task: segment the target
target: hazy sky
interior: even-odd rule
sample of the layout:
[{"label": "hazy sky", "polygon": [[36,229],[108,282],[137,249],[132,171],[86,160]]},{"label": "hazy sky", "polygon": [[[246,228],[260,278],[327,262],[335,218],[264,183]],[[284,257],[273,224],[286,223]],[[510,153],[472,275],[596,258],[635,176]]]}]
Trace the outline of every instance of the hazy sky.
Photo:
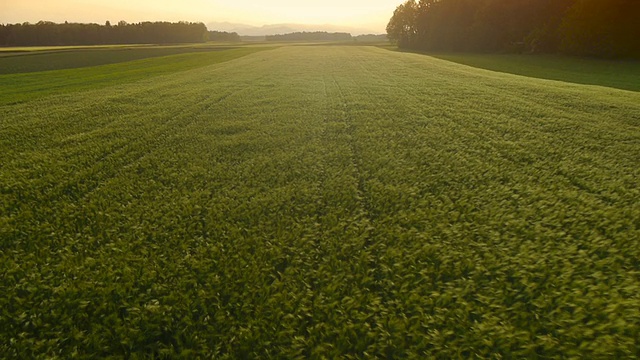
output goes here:
[{"label": "hazy sky", "polygon": [[383,31],[394,9],[405,0],[307,0],[300,1],[280,0],[257,1],[253,0],[76,0],[0,0],[0,23],[9,23],[36,22],[40,20],[59,22],[87,22],[104,23],[107,19],[116,24],[119,20],[131,22],[163,20],[170,21],[200,21],[205,23],[226,21],[257,25],[281,23],[333,24],[338,25],[367,26],[374,30]]}]

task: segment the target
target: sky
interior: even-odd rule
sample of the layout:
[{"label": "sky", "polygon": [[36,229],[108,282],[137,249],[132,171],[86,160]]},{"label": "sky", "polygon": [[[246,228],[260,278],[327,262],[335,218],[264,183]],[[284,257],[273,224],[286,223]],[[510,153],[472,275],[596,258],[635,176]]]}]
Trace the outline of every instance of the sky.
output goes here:
[{"label": "sky", "polygon": [[104,24],[108,19],[112,24],[122,20],[129,22],[152,21],[190,21],[207,23],[212,22],[231,22],[258,26],[268,24],[294,23],[299,24],[330,24],[335,25],[368,27],[379,32],[384,32],[386,25],[394,10],[403,0],[320,0],[302,1],[280,0],[258,1],[252,0],[95,0],[0,0],[0,23],[10,23],[37,22],[41,20],[59,22],[88,22]]}]

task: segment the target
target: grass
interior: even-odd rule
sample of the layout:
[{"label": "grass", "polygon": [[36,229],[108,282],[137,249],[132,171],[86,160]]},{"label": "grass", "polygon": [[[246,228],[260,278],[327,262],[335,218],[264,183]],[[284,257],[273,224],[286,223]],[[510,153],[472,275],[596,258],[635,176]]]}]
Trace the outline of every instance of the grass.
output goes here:
[{"label": "grass", "polygon": [[[475,69],[435,58],[368,47],[281,47],[187,70],[172,62],[162,76],[112,75],[117,79],[72,93],[51,93],[14,104],[16,94],[1,95],[0,116],[0,319],[0,353],[13,358],[56,357],[355,358],[375,357],[394,358],[632,358],[639,355],[640,295],[640,93],[534,79]],[[77,78],[95,73],[80,68]],[[52,78],[41,77],[44,88]]]},{"label": "grass", "polygon": [[[107,65],[53,71],[0,75],[0,105],[21,102],[56,94],[78,92],[130,82],[156,76],[192,69],[239,58],[257,52],[272,49],[267,47],[245,47],[214,51],[192,52],[175,55],[152,58]],[[75,55],[64,53],[61,58],[69,58]],[[54,57],[58,54],[46,54],[47,59]],[[124,60],[120,56],[118,60]]]},{"label": "grass", "polygon": [[0,74],[13,74],[88,67],[126,62],[148,58],[190,53],[228,50],[233,48],[226,46],[157,46],[153,47],[143,46],[132,47],[122,46],[123,47],[73,48],[68,49],[64,48],[55,50],[50,48],[44,50],[13,53],[0,56]]},{"label": "grass", "polygon": [[486,54],[462,54],[448,53],[446,54],[428,54],[432,56],[441,59],[478,68],[537,78],[555,80],[580,84],[603,86],[632,91],[640,91],[640,61],[607,60],[551,55]]}]

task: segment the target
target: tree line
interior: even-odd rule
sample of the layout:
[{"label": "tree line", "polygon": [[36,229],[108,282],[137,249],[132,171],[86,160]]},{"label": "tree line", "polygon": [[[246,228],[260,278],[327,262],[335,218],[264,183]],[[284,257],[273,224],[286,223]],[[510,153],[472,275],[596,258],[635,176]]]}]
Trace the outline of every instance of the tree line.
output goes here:
[{"label": "tree line", "polygon": [[314,32],[296,32],[285,34],[271,35],[264,37],[268,41],[350,41],[353,39],[351,33],[335,32],[330,33],[322,31],[318,31]]},{"label": "tree line", "polygon": [[233,42],[240,42],[241,38],[239,34],[235,32],[213,31],[209,31],[208,34],[208,40],[210,41]]},{"label": "tree line", "polygon": [[397,7],[387,26],[387,36],[401,48],[434,51],[526,52],[561,53],[605,57],[640,57],[640,27],[637,22],[640,17],[640,1],[636,0],[418,0],[409,0]]},{"label": "tree line", "polygon": [[131,24],[121,21],[116,25],[112,25],[107,21],[105,25],[93,24],[69,23],[59,24],[45,21],[41,21],[35,24],[14,24],[0,25],[0,46],[46,46],[71,45],[133,44],[150,43],[156,44],[171,43],[188,43],[203,42],[207,40],[209,35],[207,28],[203,23],[179,22],[175,23],[167,22],[143,22]]},{"label": "tree line", "polygon": [[363,34],[355,36],[345,32],[331,32],[317,31],[315,32],[295,32],[286,34],[270,35],[264,37],[265,40],[270,41],[351,41],[367,43],[386,42],[388,41],[387,35],[383,34]]}]

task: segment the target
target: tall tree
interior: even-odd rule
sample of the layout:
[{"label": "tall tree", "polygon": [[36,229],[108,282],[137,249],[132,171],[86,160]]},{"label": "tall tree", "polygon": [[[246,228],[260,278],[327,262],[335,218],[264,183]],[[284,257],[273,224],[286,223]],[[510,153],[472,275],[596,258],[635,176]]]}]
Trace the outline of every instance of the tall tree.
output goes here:
[{"label": "tall tree", "polygon": [[410,0],[397,7],[387,26],[388,37],[402,48],[444,51],[529,52],[563,52],[583,55],[640,57],[640,27],[637,23],[640,18],[640,0],[420,0],[417,4],[414,0]]},{"label": "tall tree", "polygon": [[418,4],[413,0],[409,0],[399,6],[398,6],[388,24],[386,28],[389,40],[397,43],[401,48],[408,47],[415,47],[417,40],[417,26]]}]

